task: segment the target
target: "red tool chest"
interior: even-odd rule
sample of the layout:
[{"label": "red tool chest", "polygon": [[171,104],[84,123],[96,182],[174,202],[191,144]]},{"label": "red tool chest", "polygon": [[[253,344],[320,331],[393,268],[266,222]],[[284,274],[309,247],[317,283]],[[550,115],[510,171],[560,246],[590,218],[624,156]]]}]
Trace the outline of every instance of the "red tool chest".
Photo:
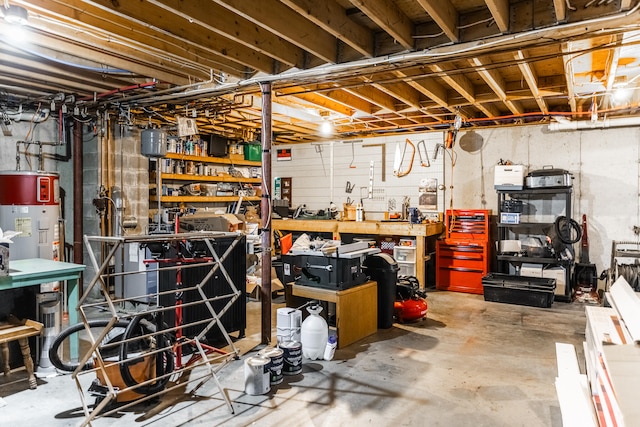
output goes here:
[{"label": "red tool chest", "polygon": [[445,290],[483,294],[482,278],[489,272],[490,248],[490,225],[491,210],[447,210],[445,218],[446,232],[446,238],[437,241],[436,248],[436,289]]}]

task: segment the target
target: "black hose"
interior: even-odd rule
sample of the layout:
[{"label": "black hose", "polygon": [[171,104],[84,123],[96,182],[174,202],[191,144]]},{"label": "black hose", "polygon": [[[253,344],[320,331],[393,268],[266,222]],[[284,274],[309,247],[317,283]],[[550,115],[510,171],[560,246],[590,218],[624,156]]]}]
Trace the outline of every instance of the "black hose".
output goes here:
[{"label": "black hose", "polygon": [[[80,363],[67,363],[62,361],[59,356],[58,350],[61,344],[72,334],[85,330],[85,326],[82,322],[74,325],[70,326],[59,334],[52,343],[49,352],[49,358],[52,364],[58,369],[62,371],[73,372],[77,369]],[[87,322],[89,328],[107,327],[111,320],[91,320]],[[111,343],[116,342],[121,340],[122,334],[119,334],[114,337],[106,336],[104,342],[105,345]],[[113,326],[113,328],[121,328],[124,330],[131,323],[127,321],[118,321]],[[83,371],[93,369],[95,365],[92,358],[85,363],[82,369]]]},{"label": "black hose", "polygon": [[[574,220],[565,216],[559,216],[555,221],[554,225],[556,234],[562,243],[567,244],[573,244],[579,241],[582,237],[582,230],[580,225]],[[574,233],[571,232],[575,230],[575,238],[571,238]]]},{"label": "black hose", "polygon": [[135,391],[142,394],[150,395],[163,390],[170,377],[169,374],[174,370],[174,356],[170,341],[167,333],[158,333],[148,338],[156,340],[155,349],[163,349],[156,354],[156,376],[162,378],[151,384],[147,385],[139,386],[140,383],[132,376],[130,367],[144,360],[143,356],[139,355],[129,359],[129,345],[136,341],[127,341],[134,336],[134,333],[141,322],[146,324],[147,329],[151,329],[154,333],[160,330],[160,325],[163,325],[162,318],[162,312],[157,313],[155,328],[143,315],[135,316],[128,325],[124,333],[120,347],[120,372],[123,380],[128,387],[136,387]]}]

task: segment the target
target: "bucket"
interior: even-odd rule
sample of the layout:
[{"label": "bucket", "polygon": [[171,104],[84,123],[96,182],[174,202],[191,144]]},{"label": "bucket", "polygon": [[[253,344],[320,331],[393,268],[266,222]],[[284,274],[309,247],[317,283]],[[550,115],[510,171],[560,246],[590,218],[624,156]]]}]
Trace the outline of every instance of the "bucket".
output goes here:
[{"label": "bucket", "polygon": [[268,367],[270,360],[264,357],[257,355],[259,356],[250,357],[245,360],[244,368],[245,388],[245,393],[252,395],[260,395],[268,393],[270,390],[270,376]]},{"label": "bucket", "polygon": [[301,310],[285,307],[277,309],[277,323],[276,327],[277,331],[277,342],[279,343],[293,341],[301,342],[301,334],[302,314]]},{"label": "bucket", "polygon": [[270,360],[270,362],[268,366],[270,378],[270,384],[275,385],[280,384],[283,380],[283,368],[284,360],[283,355],[284,353],[282,349],[278,348],[265,348],[257,354]]},{"label": "bucket", "polygon": [[284,342],[279,344],[279,348],[283,351],[283,375],[295,375],[299,374],[302,370],[302,346],[300,342],[291,341],[289,342]]}]

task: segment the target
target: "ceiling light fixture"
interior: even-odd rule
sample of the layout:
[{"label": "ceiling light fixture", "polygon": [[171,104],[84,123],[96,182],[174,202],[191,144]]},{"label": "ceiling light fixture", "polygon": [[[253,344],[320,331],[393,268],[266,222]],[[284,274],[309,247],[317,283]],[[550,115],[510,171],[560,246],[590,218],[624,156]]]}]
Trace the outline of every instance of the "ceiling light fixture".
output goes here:
[{"label": "ceiling light fixture", "polygon": [[320,128],[320,132],[323,136],[327,136],[332,134],[333,132],[333,126],[331,122],[326,120],[321,123]]},{"label": "ceiling light fixture", "polygon": [[12,5],[7,5],[2,11],[4,19],[7,23],[21,25],[26,25],[28,21],[28,13],[26,9],[20,6]]}]

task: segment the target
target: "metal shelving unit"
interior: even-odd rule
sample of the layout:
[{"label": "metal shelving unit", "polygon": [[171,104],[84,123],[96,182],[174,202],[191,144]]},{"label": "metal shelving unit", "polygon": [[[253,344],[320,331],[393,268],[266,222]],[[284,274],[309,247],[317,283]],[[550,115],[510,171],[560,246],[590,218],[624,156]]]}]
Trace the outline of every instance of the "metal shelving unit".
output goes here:
[{"label": "metal shelving unit", "polygon": [[[565,216],[571,219],[572,211],[571,201],[572,197],[572,187],[562,187],[560,188],[528,188],[521,190],[496,190],[498,195],[498,221],[500,221],[503,205],[505,201],[510,199],[523,201],[523,211],[520,215],[518,224],[498,222],[498,246],[500,246],[500,241],[546,235],[553,226],[557,216]],[[543,269],[551,267],[564,267],[565,288],[556,287],[555,300],[571,301],[571,275],[575,260],[546,256],[526,256],[507,254],[502,254],[498,251],[496,256],[498,272],[506,274],[519,274],[523,263],[540,264]]]}]

